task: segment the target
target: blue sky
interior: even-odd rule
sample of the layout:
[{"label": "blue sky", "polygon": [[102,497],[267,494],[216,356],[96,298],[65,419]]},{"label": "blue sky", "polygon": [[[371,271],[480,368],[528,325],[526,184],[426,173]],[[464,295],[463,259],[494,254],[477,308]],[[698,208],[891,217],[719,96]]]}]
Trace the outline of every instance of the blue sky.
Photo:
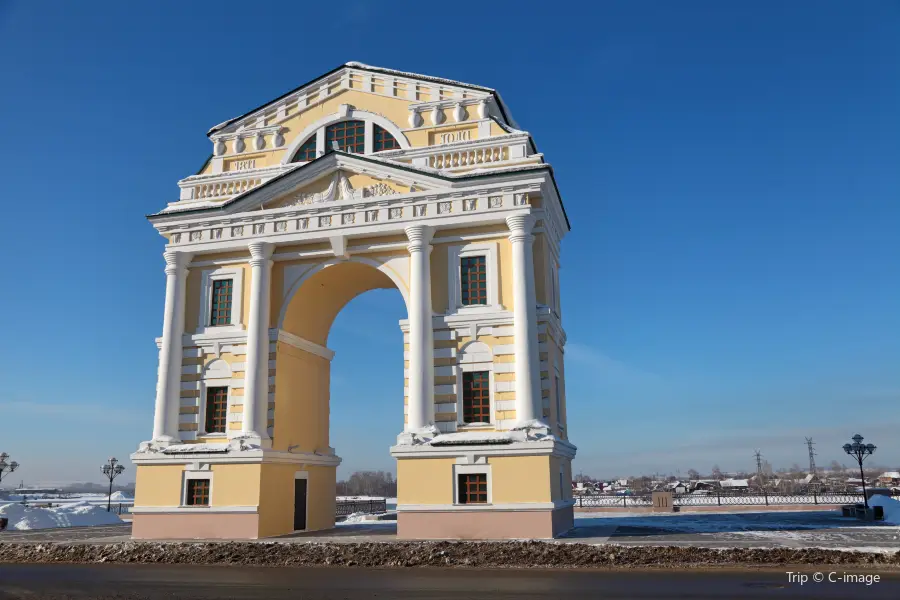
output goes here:
[{"label": "blue sky", "polygon": [[[600,2],[588,4],[496,3],[475,12],[471,23],[436,4],[375,2],[293,3],[261,12],[237,2],[0,2],[0,129],[6,284],[0,306],[7,317],[0,352],[0,447],[22,463],[21,478],[31,482],[99,479],[99,464],[110,454],[123,458],[151,433],[156,363],[154,337],[160,334],[164,291],[162,240],[142,217],[178,197],[175,181],[196,171],[210,152],[207,128],[267,101],[349,59],[496,87],[554,167],[573,227],[563,246],[562,294],[571,439],[581,448],[574,469],[596,475],[750,468],[755,447],[777,466],[805,462],[804,435],[817,438],[821,463],[840,458],[839,446],[857,430],[879,446],[878,463],[900,465],[900,202],[900,5],[896,2]],[[387,450],[402,424],[402,353],[396,320],[405,315],[398,291],[375,291],[354,300],[338,317],[328,344],[335,349],[332,444],[345,459],[342,475],[356,468],[394,468]]]}]

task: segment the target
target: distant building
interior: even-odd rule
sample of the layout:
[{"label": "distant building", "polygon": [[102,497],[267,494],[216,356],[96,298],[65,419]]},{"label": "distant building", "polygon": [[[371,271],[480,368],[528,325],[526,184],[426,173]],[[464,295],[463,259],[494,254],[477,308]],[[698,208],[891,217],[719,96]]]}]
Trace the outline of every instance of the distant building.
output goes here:
[{"label": "distant building", "polygon": [[891,486],[895,486],[900,485],[900,472],[896,471],[889,471],[881,474],[878,478],[878,484],[886,487]]},{"label": "distant building", "polygon": [[749,489],[749,484],[748,480],[744,479],[732,479],[728,478],[730,479],[725,479],[720,482],[720,485],[723,490],[732,491],[744,491]]}]

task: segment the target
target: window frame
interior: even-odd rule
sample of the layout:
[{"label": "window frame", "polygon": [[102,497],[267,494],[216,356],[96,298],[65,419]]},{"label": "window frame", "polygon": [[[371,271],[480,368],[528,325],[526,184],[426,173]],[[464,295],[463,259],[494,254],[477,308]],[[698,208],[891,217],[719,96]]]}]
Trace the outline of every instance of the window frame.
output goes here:
[{"label": "window frame", "polygon": [[[230,406],[230,399],[231,391],[229,385],[206,385],[204,391],[205,400],[204,405],[204,411],[202,415],[203,421],[203,426],[204,434],[209,435],[226,435],[228,431],[228,418]],[[209,431],[209,411],[210,407],[209,398],[211,390],[224,390],[224,419],[222,431]]]},{"label": "window frame", "polygon": [[[201,372],[198,423],[195,439],[202,438],[221,438],[229,436],[229,416],[234,402],[232,393],[234,387],[242,387],[244,382],[233,380],[233,372],[230,365],[220,358],[206,364]],[[226,422],[225,432],[205,432],[208,388],[221,387],[227,388]],[[210,371],[209,367],[220,362],[228,366],[228,373],[222,370]]]},{"label": "window frame", "polygon": [[[482,242],[451,246],[448,249],[448,302],[449,314],[463,314],[485,312],[493,312],[504,309],[499,303],[498,266],[498,242]],[[462,283],[461,260],[465,258],[483,256],[485,260],[487,291],[487,303],[478,305],[463,305],[461,287]]]},{"label": "window frame", "polygon": [[[318,139],[318,131],[316,131],[305,140],[303,142],[294,152],[290,162],[292,163],[309,162],[321,156]],[[297,160],[297,157],[303,148],[312,141],[313,151],[314,155],[312,159]]]},{"label": "window frame", "polygon": [[[196,333],[201,334],[216,332],[231,333],[243,331],[242,319],[243,297],[243,267],[226,267],[202,271],[201,286],[201,297],[200,312]],[[230,323],[225,325],[210,325],[212,311],[214,282],[228,279],[232,279],[232,302]]]},{"label": "window frame", "polygon": [[[459,396],[461,403],[461,411],[463,423],[467,425],[483,426],[492,424],[492,418],[493,406],[491,390],[491,370],[466,370],[461,372],[461,388]],[[478,374],[484,374],[487,388],[487,421],[465,421],[466,408],[465,389],[466,389],[465,382],[467,375],[472,376]]]},{"label": "window frame", "polygon": [[[346,118],[330,123],[322,128],[321,134],[323,138],[325,148],[324,155],[334,151],[330,147],[328,137],[328,131],[343,125],[345,133],[348,129],[346,124],[351,123],[355,123],[354,128],[361,127],[363,139],[361,143],[362,147],[362,151],[350,151],[346,149],[339,149],[339,151],[351,154],[363,155],[368,154],[367,149],[371,147],[368,134],[368,128],[365,120],[352,118]],[[359,145],[359,142],[354,142],[353,146]],[[341,139],[347,139],[346,135]]]},{"label": "window frame", "polygon": [[[481,254],[473,254],[468,256],[461,256],[459,259],[460,279],[459,283],[460,301],[461,306],[466,308],[488,306],[488,296],[487,267],[488,257]],[[468,294],[470,301],[473,295],[478,296],[480,301],[481,292],[479,286],[477,294],[473,294],[472,289],[473,279],[466,276],[474,271],[470,268],[465,268],[463,262],[473,261],[476,265],[482,265],[485,279],[483,298],[484,302],[466,302],[467,293],[463,288],[463,284],[468,283]],[[481,268],[473,272],[477,275],[481,275]],[[476,279],[475,283],[481,283]]]},{"label": "window frame", "polygon": [[[491,506],[493,504],[492,493],[492,483],[491,468],[490,464],[453,464],[453,505],[464,507],[470,506],[477,507]],[[459,483],[461,475],[485,475],[487,486],[487,501],[484,503],[463,503],[459,501],[459,496],[460,488]]]},{"label": "window frame", "polygon": [[[457,430],[499,427],[496,417],[498,407],[496,397],[496,388],[493,363],[494,358],[491,348],[483,342],[472,341],[462,347],[457,353],[456,376],[456,400]],[[464,421],[464,407],[463,374],[469,372],[481,372],[488,371],[489,391],[489,410],[490,420],[486,423],[482,422],[468,423]]]},{"label": "window frame", "polygon": [[[182,507],[193,509],[209,509],[213,504],[214,480],[213,473],[208,466],[204,469],[184,470],[183,475],[181,502]],[[208,480],[209,484],[208,497],[208,504],[188,504],[189,482],[194,480]]]},{"label": "window frame", "polygon": [[[371,153],[373,153],[403,149],[398,139],[389,131],[387,129],[376,123],[372,123],[371,130],[372,135],[370,147],[371,147]],[[388,148],[376,149],[376,142],[377,130],[381,130],[385,135],[390,137],[397,146],[393,148]],[[368,137],[368,128],[367,130],[367,139]]]}]

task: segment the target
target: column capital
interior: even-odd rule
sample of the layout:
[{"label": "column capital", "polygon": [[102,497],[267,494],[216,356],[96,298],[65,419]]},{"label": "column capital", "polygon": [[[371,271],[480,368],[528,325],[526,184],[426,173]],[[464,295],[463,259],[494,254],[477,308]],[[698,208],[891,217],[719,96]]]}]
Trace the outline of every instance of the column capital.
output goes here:
[{"label": "column capital", "polygon": [[168,274],[176,274],[180,272],[184,272],[191,261],[193,254],[189,252],[170,250],[166,250],[163,255],[166,263],[165,272]]},{"label": "column capital", "polygon": [[262,265],[271,258],[275,248],[274,244],[267,242],[251,242],[248,246],[251,256],[250,262],[251,266]]},{"label": "column capital", "polygon": [[534,216],[530,214],[523,214],[505,217],[510,233],[509,238],[511,242],[522,241],[532,241],[533,237],[531,233],[536,220]]},{"label": "column capital", "polygon": [[409,240],[408,249],[410,253],[418,251],[423,251],[430,243],[434,233],[433,228],[429,226],[420,224],[407,226],[404,230]]}]

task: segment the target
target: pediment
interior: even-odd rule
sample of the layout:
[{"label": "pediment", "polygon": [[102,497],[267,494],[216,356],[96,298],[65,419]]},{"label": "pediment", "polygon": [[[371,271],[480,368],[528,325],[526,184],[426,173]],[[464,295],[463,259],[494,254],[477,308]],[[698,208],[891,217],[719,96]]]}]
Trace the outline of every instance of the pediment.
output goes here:
[{"label": "pediment", "polygon": [[318,77],[281,96],[242,115],[219,124],[209,130],[208,135],[212,136],[256,128],[263,124],[279,122],[318,106],[327,99],[346,92],[359,92],[374,97],[389,98],[399,101],[405,105],[413,105],[433,103],[446,99],[480,99],[493,97],[502,104],[494,89],[472,84],[436,77],[382,68],[353,62],[349,62]]},{"label": "pediment", "polygon": [[388,177],[380,177],[375,174],[358,173],[348,169],[339,168],[320,177],[314,182],[305,185],[301,185],[271,202],[266,204],[266,208],[284,208],[296,206],[304,206],[337,201],[364,200],[384,196],[389,196],[416,191],[422,191],[427,188],[413,185],[405,185]]}]

